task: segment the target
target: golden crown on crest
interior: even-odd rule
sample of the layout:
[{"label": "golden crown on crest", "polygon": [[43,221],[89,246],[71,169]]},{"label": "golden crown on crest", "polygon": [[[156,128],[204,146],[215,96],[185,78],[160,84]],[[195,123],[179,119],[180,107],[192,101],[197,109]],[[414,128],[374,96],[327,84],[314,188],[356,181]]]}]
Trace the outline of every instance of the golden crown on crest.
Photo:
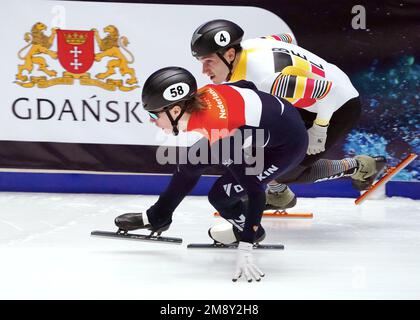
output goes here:
[{"label": "golden crown on crest", "polygon": [[72,33],[65,34],[65,37],[66,43],[74,45],[79,45],[83,44],[86,40],[87,37],[86,34],[74,32]]}]

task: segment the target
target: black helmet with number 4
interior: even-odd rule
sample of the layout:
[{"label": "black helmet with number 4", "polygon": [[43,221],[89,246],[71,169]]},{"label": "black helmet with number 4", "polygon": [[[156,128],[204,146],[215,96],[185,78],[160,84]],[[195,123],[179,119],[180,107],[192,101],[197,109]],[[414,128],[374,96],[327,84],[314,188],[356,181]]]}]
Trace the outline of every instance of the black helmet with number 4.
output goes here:
[{"label": "black helmet with number 4", "polygon": [[227,49],[235,45],[239,45],[242,39],[244,32],[238,25],[230,21],[221,19],[217,19],[205,23],[198,27],[193,34],[191,41],[191,52],[194,57],[200,57],[219,52],[222,53]]},{"label": "black helmet with number 4", "polygon": [[193,75],[187,70],[180,67],[166,67],[155,72],[147,78],[144,84],[142,94],[142,100],[143,106],[146,111],[155,111],[164,109],[191,98],[197,93],[197,82]]}]

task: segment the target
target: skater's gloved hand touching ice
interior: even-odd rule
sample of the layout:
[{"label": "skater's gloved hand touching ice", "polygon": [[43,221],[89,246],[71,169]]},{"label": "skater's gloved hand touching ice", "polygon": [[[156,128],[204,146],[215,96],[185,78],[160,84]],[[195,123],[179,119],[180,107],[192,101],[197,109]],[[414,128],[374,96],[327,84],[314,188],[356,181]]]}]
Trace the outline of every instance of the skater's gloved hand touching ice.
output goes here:
[{"label": "skater's gloved hand touching ice", "polygon": [[325,151],[325,145],[327,137],[327,135],[328,125],[324,126],[319,125],[315,123],[314,123],[312,127],[306,132],[308,132],[309,142],[308,147],[307,154],[312,155]]},{"label": "skater's gloved hand touching ice", "polygon": [[252,256],[253,245],[252,243],[244,242],[239,242],[237,250],[237,254],[236,269],[232,281],[237,281],[243,274],[248,282],[252,282],[253,278],[254,279],[259,282],[263,276],[264,278],[264,273],[257,267],[253,261],[253,254]]}]

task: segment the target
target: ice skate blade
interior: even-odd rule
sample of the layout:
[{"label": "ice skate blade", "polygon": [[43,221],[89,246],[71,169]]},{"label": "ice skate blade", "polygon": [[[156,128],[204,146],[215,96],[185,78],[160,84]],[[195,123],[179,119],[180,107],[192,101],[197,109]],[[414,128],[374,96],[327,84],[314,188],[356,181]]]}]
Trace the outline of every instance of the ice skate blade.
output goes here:
[{"label": "ice skate blade", "polygon": [[[263,215],[263,217],[269,217],[291,219],[295,218],[296,219],[312,219],[313,217],[313,213],[307,212],[303,212],[299,213],[295,212],[288,212],[280,210],[270,209],[268,210],[264,210]],[[218,217],[220,216],[219,212],[214,212],[214,216]]]},{"label": "ice skate blade", "polygon": [[[219,243],[207,243],[209,244],[201,243],[193,243],[187,245],[188,250],[189,249],[237,249],[238,244],[227,244],[227,245]],[[284,250],[284,245],[280,244],[254,244],[253,249],[275,250]]]},{"label": "ice skate blade", "polygon": [[380,187],[383,186],[389,181],[397,174],[417,158],[417,155],[412,153],[413,154],[410,154],[398,164],[394,167],[390,167],[386,170],[384,175],[377,181],[372,184],[368,189],[355,200],[355,204],[357,205],[361,203],[369,197],[376,190]]},{"label": "ice skate blade", "polygon": [[182,239],[173,237],[157,236],[145,235],[129,233],[122,233],[103,231],[92,231],[90,236],[102,237],[114,239],[127,240],[131,240],[149,242],[157,243],[174,244],[182,244]]}]

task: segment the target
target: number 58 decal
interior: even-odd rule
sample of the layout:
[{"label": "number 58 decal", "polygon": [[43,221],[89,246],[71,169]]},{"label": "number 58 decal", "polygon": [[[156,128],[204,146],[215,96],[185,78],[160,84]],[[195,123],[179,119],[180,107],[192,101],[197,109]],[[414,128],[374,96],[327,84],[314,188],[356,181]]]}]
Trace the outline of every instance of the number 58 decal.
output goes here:
[{"label": "number 58 decal", "polygon": [[188,84],[181,82],[174,84],[165,89],[163,96],[166,100],[171,101],[173,101],[181,99],[187,95],[189,94],[190,88]]}]

